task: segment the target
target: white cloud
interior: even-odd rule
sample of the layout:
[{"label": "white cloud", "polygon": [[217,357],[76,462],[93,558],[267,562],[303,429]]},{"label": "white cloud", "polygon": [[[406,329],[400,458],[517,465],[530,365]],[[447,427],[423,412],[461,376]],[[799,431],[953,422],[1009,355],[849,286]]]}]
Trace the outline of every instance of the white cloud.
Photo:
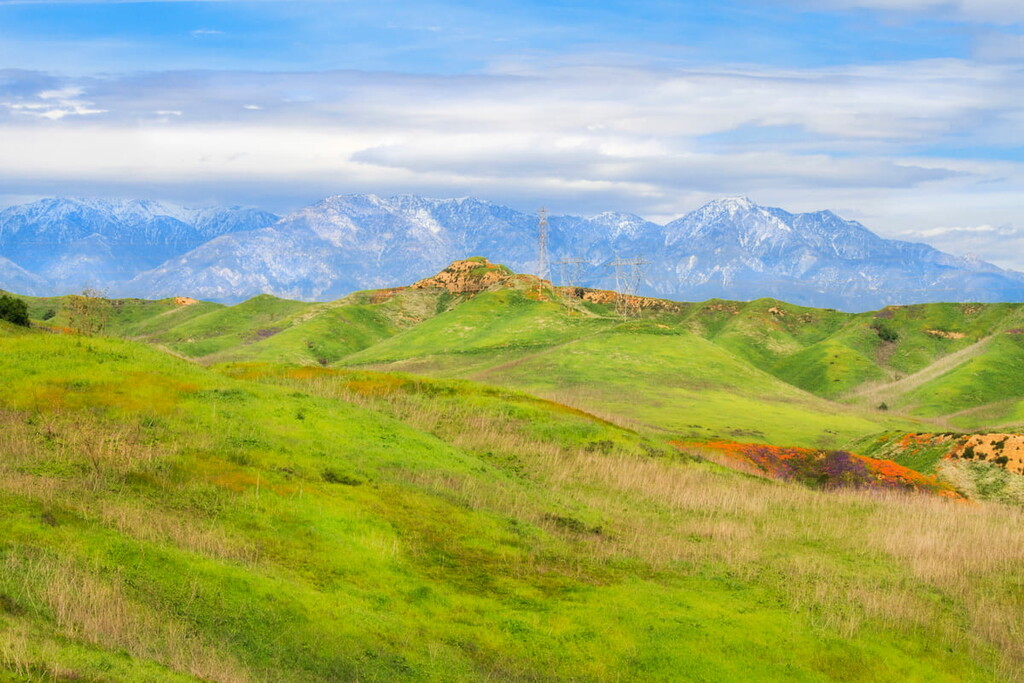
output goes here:
[{"label": "white cloud", "polygon": [[85,116],[106,113],[108,110],[95,108],[93,102],[77,99],[84,91],[79,87],[67,87],[59,89],[44,90],[37,93],[34,98],[20,98],[15,101],[0,102],[0,106],[6,106],[9,111],[18,114],[24,114],[54,121],[60,120],[68,116]]},{"label": "white cloud", "polygon": [[[9,192],[37,193],[39,187],[112,188],[109,194],[153,194],[144,188],[222,188],[225,201],[262,201],[268,197],[315,199],[317,194],[347,191],[417,191],[441,196],[478,195],[505,202],[549,203],[563,211],[631,210],[655,218],[672,218],[717,195],[750,194],[758,201],[795,210],[831,208],[889,236],[943,225],[1024,224],[1024,163],[941,157],[943,145],[998,147],[1024,144],[1024,75],[1011,67],[951,59],[883,65],[797,70],[740,68],[711,70],[523,64],[485,75],[448,77],[349,72],[307,73],[178,73],[48,81],[44,87],[0,86],[0,178]],[[961,245],[983,232],[953,231],[924,237]],[[44,83],[41,76],[27,75],[27,83]],[[105,112],[102,122],[84,115]],[[58,121],[34,124],[41,115]]]},{"label": "white cloud", "polygon": [[834,8],[856,8],[908,13],[945,16],[970,21],[976,21],[1000,24],[1010,24],[1024,21],[1024,5],[1018,0],[819,0],[813,5],[819,9],[823,7]]},{"label": "white cloud", "polygon": [[38,98],[45,100],[49,100],[54,99],[63,100],[77,97],[82,94],[83,90],[78,87],[68,87],[68,88],[49,90],[45,90],[38,93]]},{"label": "white cloud", "polygon": [[212,29],[196,29],[191,31],[190,30],[190,35],[194,37],[212,36],[223,35],[224,33],[223,31]]},{"label": "white cloud", "polygon": [[1006,268],[1022,270],[1021,254],[1024,254],[1024,230],[1010,225],[995,226],[987,224],[970,226],[929,228],[907,231],[899,235],[902,239],[927,242],[942,250],[974,255],[984,260]]}]

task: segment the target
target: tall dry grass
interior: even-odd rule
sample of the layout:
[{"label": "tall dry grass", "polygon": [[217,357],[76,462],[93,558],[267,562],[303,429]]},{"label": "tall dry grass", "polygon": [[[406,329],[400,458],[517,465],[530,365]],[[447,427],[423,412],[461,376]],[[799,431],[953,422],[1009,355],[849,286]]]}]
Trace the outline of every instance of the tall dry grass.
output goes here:
[{"label": "tall dry grass", "polygon": [[487,451],[511,454],[525,453],[554,455],[563,452],[562,447],[547,441],[526,434],[522,420],[497,416],[455,402],[426,399],[422,396],[385,388],[376,392],[354,390],[336,377],[327,376],[295,383],[295,387],[323,396],[340,400],[369,409],[384,412],[419,430],[430,433],[460,448],[475,451]]},{"label": "tall dry grass", "polygon": [[[221,683],[241,683],[252,680],[251,674],[231,655],[212,646],[197,632],[184,623],[129,599],[120,579],[100,580],[98,571],[86,571],[65,560],[40,555],[33,559],[8,557],[0,568],[12,580],[22,579],[17,587],[19,600],[24,603],[42,603],[50,612],[60,634],[65,637],[108,647],[115,646],[136,657],[158,662],[172,669],[201,679]],[[6,655],[16,667],[29,667],[29,657],[22,640],[14,641]]]},{"label": "tall dry grass", "polygon": [[[921,494],[851,490],[823,492],[765,479],[755,470],[746,478],[708,468],[618,453],[604,454],[562,448],[525,436],[516,423],[469,412],[453,417],[446,406],[395,392],[367,395],[349,390],[334,378],[314,379],[315,392],[381,410],[463,448],[514,453],[528,462],[537,487],[511,485],[470,476],[405,475],[419,484],[476,509],[492,510],[565,535],[573,535],[551,521],[553,511],[588,510],[599,518],[603,533],[574,539],[576,549],[589,561],[643,561],[655,572],[716,565],[750,582],[767,583],[785,595],[791,607],[812,614],[823,627],[848,637],[870,623],[893,629],[929,631],[956,646],[993,647],[1000,653],[1002,674],[1012,678],[1024,663],[1024,614],[1019,597],[1024,593],[1024,510],[993,504],[964,504]],[[586,397],[559,395],[558,401],[570,405]]]},{"label": "tall dry grass", "polygon": [[[212,558],[238,562],[251,566],[260,560],[259,548],[251,539],[243,539],[226,531],[214,520],[174,514],[109,494],[112,481],[164,456],[165,448],[145,441],[137,425],[105,425],[75,422],[59,414],[28,417],[24,414],[0,410],[0,489],[46,505],[57,505],[88,520],[95,521],[126,535],[144,541],[165,543]],[[54,471],[34,469],[42,463],[54,466]],[[74,468],[75,476],[61,474],[68,468]],[[98,492],[107,493],[104,497],[92,495]]]},{"label": "tall dry grass", "polygon": [[21,677],[27,677],[32,670],[34,662],[30,650],[30,639],[27,630],[23,624],[4,624],[0,630],[0,669],[5,669]]},{"label": "tall dry grass", "polygon": [[[716,567],[732,576],[780,592],[791,609],[807,614],[823,629],[849,638],[869,625],[901,631],[924,632],[954,647],[972,649],[981,658],[990,647],[999,653],[1000,674],[1008,680],[1020,679],[1024,658],[1024,511],[999,505],[955,502],[922,494],[857,491],[817,491],[786,483],[724,473],[706,466],[628,456],[577,451],[570,453],[534,453],[531,463],[538,482],[535,495],[526,487],[510,487],[468,476],[432,478],[419,473],[415,481],[476,509],[486,509],[534,523],[569,538],[581,564],[643,561],[653,572],[686,572],[702,567]],[[596,511],[602,528],[601,534],[575,534],[551,523],[550,512],[573,509]]]}]

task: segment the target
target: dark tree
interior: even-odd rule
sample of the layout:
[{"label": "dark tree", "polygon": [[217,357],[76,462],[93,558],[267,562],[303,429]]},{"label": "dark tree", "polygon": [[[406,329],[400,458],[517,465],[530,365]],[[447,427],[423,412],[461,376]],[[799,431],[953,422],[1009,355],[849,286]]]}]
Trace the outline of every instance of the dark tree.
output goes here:
[{"label": "dark tree", "polygon": [[28,304],[23,300],[6,295],[0,295],[0,320],[5,320],[14,324],[27,327],[29,325]]}]

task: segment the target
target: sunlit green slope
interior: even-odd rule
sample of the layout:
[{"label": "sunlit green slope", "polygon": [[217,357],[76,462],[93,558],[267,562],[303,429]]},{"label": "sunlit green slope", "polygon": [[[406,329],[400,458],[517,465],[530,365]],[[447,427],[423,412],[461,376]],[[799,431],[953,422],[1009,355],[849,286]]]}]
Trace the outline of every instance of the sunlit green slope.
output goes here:
[{"label": "sunlit green slope", "polygon": [[[1022,561],[1024,530],[1004,512],[935,501],[825,493],[748,477],[672,453],[665,444],[562,405],[487,385],[368,372],[246,363],[208,370],[134,342],[25,331],[0,324],[0,677],[12,680],[157,681],[518,680],[997,680],[1024,662],[1011,568]],[[724,375],[761,387],[765,376],[745,377],[733,358],[722,352],[712,360]],[[936,557],[932,533],[943,526],[960,530]],[[636,350],[651,356],[669,352],[658,344]]]},{"label": "sunlit green slope", "polygon": [[[111,302],[106,315],[108,333],[145,341],[207,364],[231,361],[289,362],[298,364],[388,367],[440,377],[476,377],[577,402],[583,408],[687,436],[740,438],[805,445],[841,445],[852,437],[887,429],[1024,428],[1024,396],[1016,341],[1024,323],[1022,304],[933,304],[889,307],[877,312],[854,314],[795,306],[772,299],[743,302],[715,300],[694,304],[647,301],[635,318],[624,320],[611,292],[582,298],[579,291],[540,286],[535,278],[515,275],[483,259],[469,260],[462,271],[447,269],[442,275],[491,278],[475,288],[441,278],[436,286],[361,292],[334,302],[313,304],[261,296],[233,307],[197,302],[123,300]],[[46,325],[63,328],[71,324],[66,298],[30,300],[32,315]]]}]

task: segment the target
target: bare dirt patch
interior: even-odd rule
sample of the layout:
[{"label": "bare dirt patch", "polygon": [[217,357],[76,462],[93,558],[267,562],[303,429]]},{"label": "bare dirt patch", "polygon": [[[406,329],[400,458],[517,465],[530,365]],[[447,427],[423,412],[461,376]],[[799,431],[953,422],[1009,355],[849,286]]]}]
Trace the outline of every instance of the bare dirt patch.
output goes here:
[{"label": "bare dirt patch", "polygon": [[952,340],[957,340],[965,338],[967,335],[961,332],[955,332],[933,329],[929,329],[924,332],[930,336]]}]

